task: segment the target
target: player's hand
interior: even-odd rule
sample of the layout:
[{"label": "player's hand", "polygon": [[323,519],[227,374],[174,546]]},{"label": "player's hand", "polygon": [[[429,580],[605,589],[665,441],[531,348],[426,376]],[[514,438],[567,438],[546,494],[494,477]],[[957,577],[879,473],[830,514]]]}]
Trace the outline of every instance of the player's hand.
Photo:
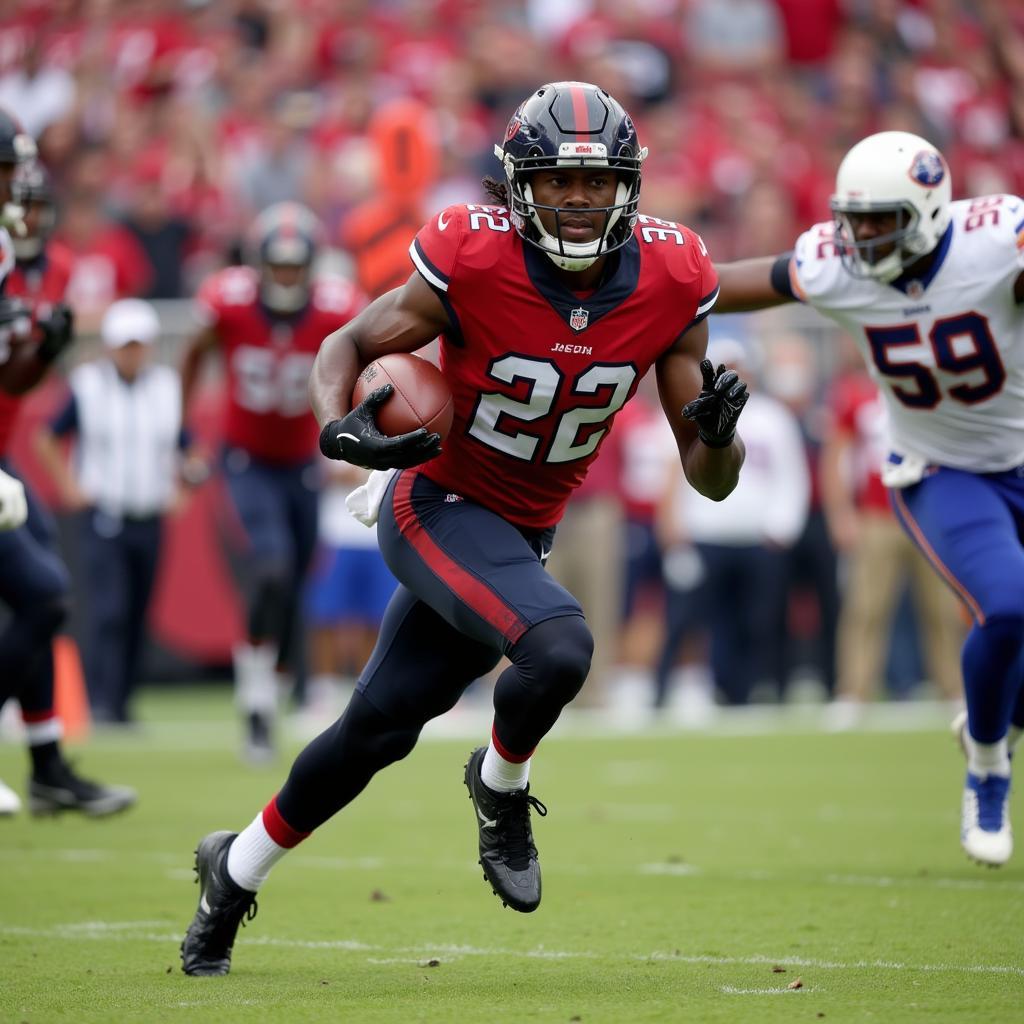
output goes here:
[{"label": "player's hand", "polygon": [[36,351],[37,358],[46,363],[53,362],[67,347],[71,343],[74,333],[74,317],[71,308],[63,303],[56,303],[51,307],[47,316],[38,318],[37,326],[42,336]]},{"label": "player's hand", "polygon": [[388,437],[381,433],[375,422],[375,413],[391,395],[394,386],[387,384],[372,392],[343,418],[332,421],[323,428],[320,437],[320,450],[328,458],[347,462],[370,469],[408,468],[426,462],[441,452],[441,439],[438,433],[429,433],[423,428],[393,437]]},{"label": "player's hand", "polygon": [[21,481],[0,470],[0,532],[15,529],[21,526],[27,520],[27,503],[24,487]]},{"label": "player's hand", "polygon": [[683,417],[697,422],[699,439],[710,448],[727,448],[734,439],[737,421],[749,396],[746,385],[734,370],[727,369],[723,363],[716,371],[710,360],[704,359],[700,365],[704,384],[698,397],[685,405],[682,410]]}]

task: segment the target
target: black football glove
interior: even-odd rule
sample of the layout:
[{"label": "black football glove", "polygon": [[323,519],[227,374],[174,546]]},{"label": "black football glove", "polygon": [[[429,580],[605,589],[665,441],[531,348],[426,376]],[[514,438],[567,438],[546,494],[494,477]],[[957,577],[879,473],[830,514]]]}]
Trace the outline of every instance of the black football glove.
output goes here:
[{"label": "black football glove", "polygon": [[325,425],[320,436],[320,450],[328,458],[371,469],[407,468],[426,462],[441,452],[441,439],[438,433],[429,433],[422,427],[414,431],[393,437],[388,437],[381,433],[376,424],[374,414],[393,393],[393,385],[387,384],[376,389],[346,415]]},{"label": "black football glove", "polygon": [[697,422],[699,439],[710,448],[725,448],[731,444],[735,435],[736,423],[749,396],[746,385],[734,370],[728,370],[723,363],[716,371],[710,360],[704,359],[700,365],[704,384],[698,397],[685,405],[682,410],[682,416]]},{"label": "black football glove", "polygon": [[57,303],[52,306],[48,316],[37,321],[37,326],[41,334],[41,339],[36,350],[37,357],[44,363],[51,363],[63,352],[72,341],[74,332],[74,318],[72,310],[65,303]]}]

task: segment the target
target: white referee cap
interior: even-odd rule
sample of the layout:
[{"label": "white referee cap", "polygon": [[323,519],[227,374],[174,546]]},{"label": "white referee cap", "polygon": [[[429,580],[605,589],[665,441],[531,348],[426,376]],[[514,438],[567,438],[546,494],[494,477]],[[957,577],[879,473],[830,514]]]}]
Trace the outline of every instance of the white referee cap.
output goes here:
[{"label": "white referee cap", "polygon": [[106,347],[113,349],[119,348],[131,342],[149,344],[156,340],[160,332],[159,319],[153,306],[145,300],[134,298],[115,301],[107,310],[103,317],[100,330],[102,339]]}]

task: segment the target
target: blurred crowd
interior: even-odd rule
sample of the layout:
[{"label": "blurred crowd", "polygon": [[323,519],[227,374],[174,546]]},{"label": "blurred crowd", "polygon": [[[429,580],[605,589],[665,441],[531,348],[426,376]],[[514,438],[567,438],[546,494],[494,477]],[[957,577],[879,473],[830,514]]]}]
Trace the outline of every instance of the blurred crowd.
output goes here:
[{"label": "blurred crowd", "polygon": [[[371,0],[24,0],[6,5],[0,25],[0,104],[18,115],[51,175],[59,211],[55,236],[73,255],[67,295],[86,333],[118,298],[188,299],[210,273],[243,257],[246,228],[261,209],[281,200],[300,200],[321,217],[331,259],[373,296],[406,276],[405,246],[425,215],[450,203],[482,201],[480,177],[498,171],[492,150],[517,104],[545,80],[598,81],[631,111],[651,155],[644,169],[643,210],[694,226],[718,261],[787,250],[803,228],[825,218],[838,159],[857,139],[881,129],[902,129],[928,136],[950,159],[956,196],[1024,191],[1024,2],[1017,0]],[[608,623],[594,700],[638,668],[658,705],[670,702],[673,672],[707,662],[719,699],[733,703],[785,693],[795,671],[805,667],[822,691],[862,702],[870,680],[884,673],[888,633],[844,681],[835,671],[870,649],[858,629],[878,632],[905,613],[900,572],[884,585],[857,560],[867,538],[899,545],[889,529],[864,526],[889,515],[869,479],[867,448],[880,416],[870,388],[845,350],[822,360],[798,330],[761,343],[740,328],[731,353],[764,390],[764,445],[748,438],[751,509],[773,501],[779,522],[755,515],[705,524],[699,507],[681,509],[649,397],[621,416],[617,441],[571,509],[559,543],[567,551],[576,516],[593,515],[579,536],[605,531],[610,575],[594,583],[576,580],[588,614]],[[938,637],[956,611],[925,609],[918,600],[917,615],[931,641],[903,653],[903,677],[927,677],[948,697],[958,686]],[[586,565],[590,542],[575,566],[569,552],[551,563],[571,586]],[[762,597],[746,609],[736,605],[742,579]],[[707,589],[710,578],[726,582],[718,594]],[[720,632],[727,618],[739,632]]]},{"label": "blurred crowd", "polygon": [[115,296],[170,298],[192,294],[204,273],[228,259],[251,216],[278,199],[301,199],[324,219],[331,241],[346,249],[347,220],[375,192],[381,170],[373,137],[375,117],[396,98],[420,100],[423,129],[437,146],[425,208],[478,199],[480,175],[497,169],[491,151],[514,107],[540,83],[559,77],[599,82],[630,109],[652,154],[645,170],[644,209],[697,227],[718,260],[790,247],[798,227],[822,218],[839,156],[861,136],[890,127],[924,134],[947,152],[959,195],[1022,190],[1024,173],[1024,4],[1013,0],[510,0],[42,0],[9,3],[0,27],[0,104],[18,112],[57,184],[63,207],[61,234],[79,256],[70,293],[82,316],[97,318]]}]

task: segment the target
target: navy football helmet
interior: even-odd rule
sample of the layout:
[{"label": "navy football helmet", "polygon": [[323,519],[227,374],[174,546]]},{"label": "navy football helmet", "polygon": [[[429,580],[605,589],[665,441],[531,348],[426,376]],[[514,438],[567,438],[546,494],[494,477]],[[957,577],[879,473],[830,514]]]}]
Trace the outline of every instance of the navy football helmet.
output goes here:
[{"label": "navy football helmet", "polygon": [[[632,120],[621,105],[605,91],[590,83],[556,82],[542,87],[521,104],[508,124],[503,145],[495,145],[495,154],[502,163],[508,184],[513,224],[522,239],[541,250],[561,269],[576,271],[589,267],[600,256],[622,247],[631,237],[638,210],[642,165],[648,150],[640,146]],[[530,182],[533,171],[553,167],[608,167],[616,172],[618,183],[614,205],[590,211],[606,214],[604,229],[595,241],[583,243],[569,243],[561,238],[560,218],[571,212],[566,208],[544,206],[534,202]],[[542,208],[555,213],[556,235],[546,231],[538,214]]]},{"label": "navy football helmet", "polygon": [[[249,246],[249,260],[261,271],[261,299],[270,310],[284,314],[296,312],[308,302],[312,266],[322,238],[322,228],[314,213],[299,203],[287,201],[270,205],[258,215],[250,231]],[[288,284],[277,279],[277,267],[299,268],[303,271],[299,276],[289,275]]]}]

